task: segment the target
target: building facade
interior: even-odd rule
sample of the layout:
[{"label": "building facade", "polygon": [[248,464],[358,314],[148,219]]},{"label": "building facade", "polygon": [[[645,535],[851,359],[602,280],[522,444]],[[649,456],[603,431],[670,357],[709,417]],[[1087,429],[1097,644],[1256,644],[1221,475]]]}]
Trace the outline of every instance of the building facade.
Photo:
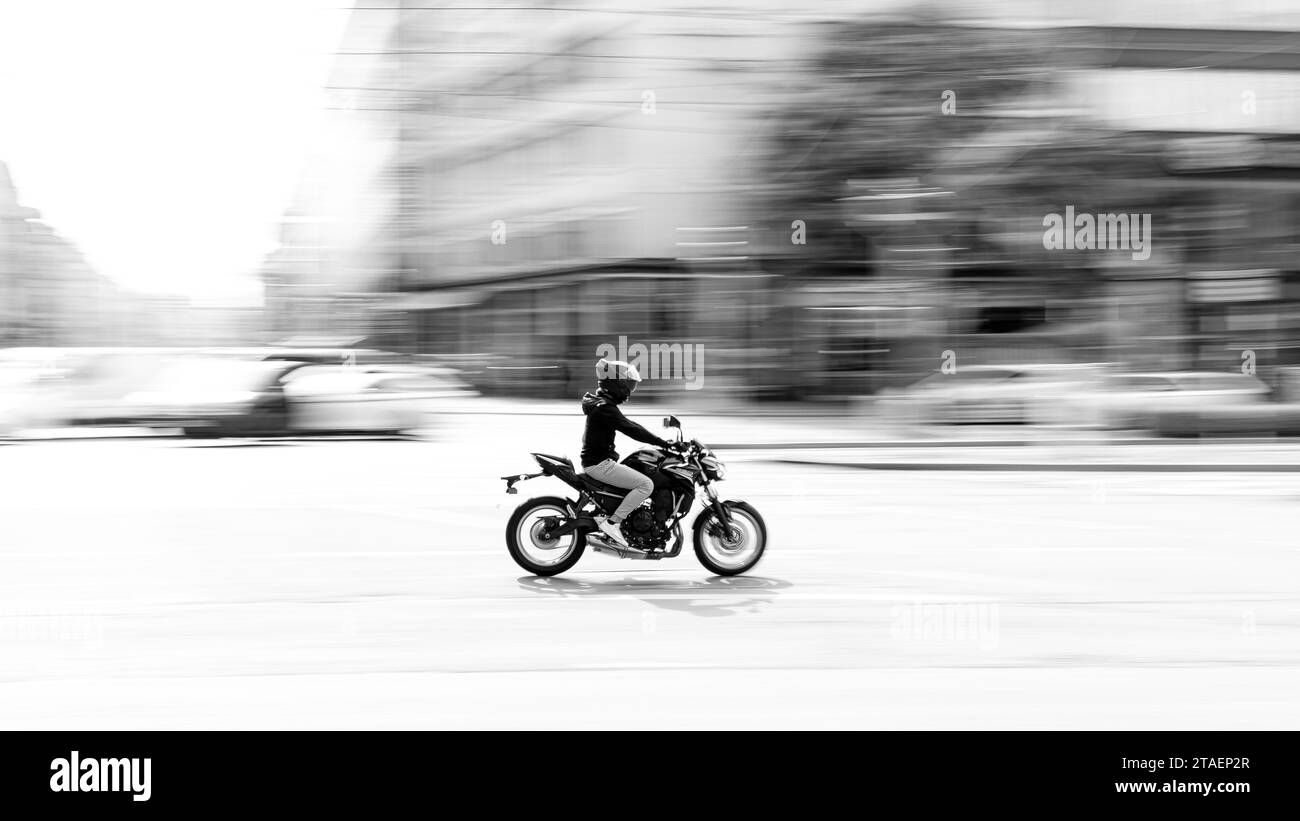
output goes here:
[{"label": "building facade", "polygon": [[137,316],[131,316],[120,290],[111,282],[94,271],[73,243],[58,235],[54,229],[40,220],[39,210],[22,205],[6,166],[0,162],[0,346],[87,346],[133,344],[133,336],[144,326]]},{"label": "building facade", "polygon": [[[1248,346],[1264,366],[1290,362],[1298,216],[1293,143],[1297,136],[1296,14],[1274,0],[1199,4],[1194,12],[1170,2],[1104,4],[1087,12],[1039,0],[954,5],[955,23],[990,28],[1035,27],[1050,32],[1059,95],[989,117],[987,134],[958,149],[1009,176],[1062,124],[1157,146],[1138,167],[1107,168],[1110,155],[1061,154],[1057,160],[1098,179],[1089,192],[1098,207],[1149,211],[1155,224],[1151,257],[1043,253],[1043,214],[1072,203],[1029,199],[1009,213],[956,173],[916,182],[906,197],[869,180],[842,217],[850,240],[840,258],[823,253],[807,266],[790,244],[792,224],[773,222],[761,205],[770,191],[763,164],[776,110],[798,89],[789,76],[817,51],[823,22],[911,4],[844,2],[803,13],[786,3],[636,4],[629,2],[422,6],[359,2],[331,79],[332,125],[283,227],[282,245],[264,269],[271,330],[292,334],[369,335],[372,344],[456,363],[486,390],[561,397],[587,384],[597,349],[606,344],[693,345],[706,351],[709,390],[679,395],[845,396],[921,377],[955,344],[987,362],[1050,357],[1162,367],[1222,366]],[[649,388],[682,392],[684,380],[665,379]]]}]

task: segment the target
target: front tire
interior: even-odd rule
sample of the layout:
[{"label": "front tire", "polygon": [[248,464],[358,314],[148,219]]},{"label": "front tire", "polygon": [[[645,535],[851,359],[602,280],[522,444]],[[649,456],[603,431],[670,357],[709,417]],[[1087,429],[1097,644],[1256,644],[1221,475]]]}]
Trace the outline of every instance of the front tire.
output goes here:
[{"label": "front tire", "polygon": [[725,501],[733,522],[732,532],[725,534],[712,533],[718,518],[711,508],[706,508],[696,520],[693,530],[694,547],[697,558],[705,568],[717,575],[724,576],[738,575],[752,569],[762,558],[766,549],[767,535],[766,525],[762,517],[754,507],[745,502]]},{"label": "front tire", "polygon": [[576,515],[570,502],[562,498],[551,496],[531,499],[520,505],[511,516],[506,527],[506,543],[512,559],[527,572],[537,576],[553,576],[570,569],[581,557],[585,549],[586,536],[575,531],[569,534],[547,538],[544,519],[548,517],[570,518]]}]

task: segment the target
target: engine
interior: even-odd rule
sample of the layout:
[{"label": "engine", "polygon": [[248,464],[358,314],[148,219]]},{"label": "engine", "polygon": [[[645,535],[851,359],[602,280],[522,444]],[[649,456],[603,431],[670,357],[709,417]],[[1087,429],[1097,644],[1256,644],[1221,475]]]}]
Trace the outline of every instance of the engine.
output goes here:
[{"label": "engine", "polygon": [[621,525],[621,531],[630,546],[642,549],[660,549],[665,547],[670,537],[668,523],[676,514],[683,514],[689,510],[694,500],[694,486],[691,482],[658,470],[666,456],[655,449],[642,449],[622,460],[624,464],[651,477],[655,483],[655,489],[647,503],[627,516]]},{"label": "engine", "polygon": [[693,493],[683,493],[681,489],[660,488],[653,493],[649,502],[634,511],[622,522],[621,531],[631,546],[643,549],[658,549],[666,546],[671,534],[668,525],[675,512],[686,513],[693,501]]},{"label": "engine", "polygon": [[654,513],[650,507],[642,506],[628,515],[621,525],[621,531],[630,546],[641,549],[657,549],[662,547],[667,543],[668,533],[663,521]]}]

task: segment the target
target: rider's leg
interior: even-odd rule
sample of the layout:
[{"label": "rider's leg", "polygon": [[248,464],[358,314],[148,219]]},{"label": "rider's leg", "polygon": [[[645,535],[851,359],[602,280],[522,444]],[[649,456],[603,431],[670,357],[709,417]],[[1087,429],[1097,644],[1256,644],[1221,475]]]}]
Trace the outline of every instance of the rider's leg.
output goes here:
[{"label": "rider's leg", "polygon": [[615,523],[620,521],[643,503],[653,493],[653,482],[651,478],[629,467],[610,460],[587,468],[586,473],[598,480],[629,491],[611,519]]}]

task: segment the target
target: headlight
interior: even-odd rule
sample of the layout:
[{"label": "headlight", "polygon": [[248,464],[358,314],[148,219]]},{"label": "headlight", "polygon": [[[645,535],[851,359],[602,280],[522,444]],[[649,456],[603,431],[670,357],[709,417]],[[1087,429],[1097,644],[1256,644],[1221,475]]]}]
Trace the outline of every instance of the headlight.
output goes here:
[{"label": "headlight", "polygon": [[721,480],[725,478],[726,473],[726,469],[724,464],[714,456],[711,455],[704,458],[701,463],[707,477],[712,480]]}]

